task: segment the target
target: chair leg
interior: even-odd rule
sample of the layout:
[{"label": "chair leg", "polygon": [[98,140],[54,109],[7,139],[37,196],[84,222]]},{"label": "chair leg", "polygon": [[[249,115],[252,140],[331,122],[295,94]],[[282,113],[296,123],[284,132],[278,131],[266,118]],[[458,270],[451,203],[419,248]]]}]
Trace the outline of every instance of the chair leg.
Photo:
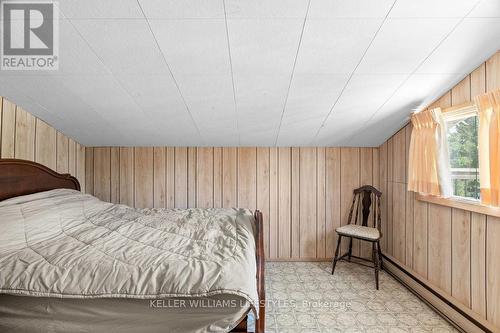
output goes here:
[{"label": "chair leg", "polygon": [[383,270],[383,261],[381,249],[380,245],[380,241],[378,239],[377,244],[378,253],[380,264],[379,262],[379,266],[380,270]]},{"label": "chair leg", "polygon": [[374,266],[375,274],[376,289],[379,290],[379,264],[380,262],[378,256],[377,242],[372,242],[372,253]]},{"label": "chair leg", "polygon": [[332,274],[333,275],[335,270],[336,264],[338,260],[339,251],[341,243],[341,240],[342,236],[340,235],[338,235],[338,239],[336,248],[333,261]]},{"label": "chair leg", "polygon": [[352,253],[352,247],[353,239],[354,238],[350,237],[349,245],[348,254],[348,259],[349,263],[351,261]]}]

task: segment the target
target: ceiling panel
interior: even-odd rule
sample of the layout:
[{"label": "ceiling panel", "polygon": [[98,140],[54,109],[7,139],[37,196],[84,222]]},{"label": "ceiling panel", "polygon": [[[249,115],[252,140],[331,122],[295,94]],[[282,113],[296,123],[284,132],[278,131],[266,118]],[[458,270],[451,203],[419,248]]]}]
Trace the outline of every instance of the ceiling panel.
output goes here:
[{"label": "ceiling panel", "polygon": [[419,1],[411,0],[397,0],[388,17],[395,18],[401,17],[406,18],[412,17],[423,18],[427,18],[436,17],[443,18],[447,17],[452,18],[460,18],[468,14],[471,9],[480,1],[478,0],[417,0]]},{"label": "ceiling panel", "polygon": [[265,19],[229,19],[228,26],[233,72],[237,75],[274,74],[280,75],[285,74],[290,75],[292,70],[302,28],[303,20],[299,19],[277,19],[273,20]]},{"label": "ceiling panel", "polygon": [[324,119],[324,116],[316,117],[312,116],[306,119],[302,119],[301,121],[295,121],[291,119],[284,120],[281,126],[278,138],[276,142],[278,146],[302,146],[307,145],[311,143],[316,133],[320,127]]},{"label": "ceiling panel", "polygon": [[174,75],[205,74],[220,75],[225,74],[230,75],[230,67],[228,46],[225,23],[223,19],[204,20],[150,20],[151,27],[163,53]]},{"label": "ceiling panel", "polygon": [[500,49],[500,18],[487,18],[483,19],[473,18],[465,18],[453,32],[422,65],[417,72],[420,73],[458,73],[467,74],[480,65],[482,61],[490,56],[495,52]]},{"label": "ceiling panel", "polygon": [[288,97],[285,110],[277,139],[277,145],[284,145],[288,142],[298,142],[300,139],[303,142],[309,142],[313,139],[316,132],[324,120],[348,79],[348,74],[295,74],[293,78]]},{"label": "ceiling panel", "polygon": [[143,16],[140,8],[136,0],[108,0],[104,1],[100,0],[87,0],[83,1],[79,0],[64,0],[56,2],[65,17],[70,18],[78,18],[89,19],[94,18],[98,19],[109,18],[142,18]]},{"label": "ceiling panel", "polygon": [[195,19],[218,18],[224,18],[224,11],[223,0],[181,0],[183,1],[175,0],[137,0],[140,4],[147,18],[164,19]]},{"label": "ceiling panel", "polygon": [[383,105],[391,96],[405,79],[406,75],[362,75],[356,74],[352,78],[325,123],[323,128],[319,132],[318,136],[314,142],[323,145],[328,145],[332,137],[332,133],[336,134],[335,142],[342,142],[351,134],[356,132],[365,122],[369,120],[379,107]]},{"label": "ceiling panel", "polygon": [[401,124],[408,121],[412,112],[419,110],[431,103],[435,99],[451,88],[454,84],[462,79],[464,75],[450,74],[414,74],[406,81],[402,85],[387,102],[378,109],[372,116],[357,132],[353,130],[352,139],[356,144],[363,140],[370,142],[374,145],[382,144],[385,140],[393,134],[392,129],[395,124]]},{"label": "ceiling panel", "polygon": [[276,132],[275,129],[259,128],[249,130],[240,130],[240,146],[262,146],[266,147],[273,146]]},{"label": "ceiling panel", "polygon": [[[314,141],[308,144],[310,145],[319,146],[352,146],[350,139],[351,139],[353,132],[353,128],[358,128],[360,123],[367,120],[370,114],[364,113],[359,114],[357,118],[344,113],[340,114],[333,114],[329,119],[328,123],[323,127]],[[373,144],[367,142],[363,145],[370,146]]]},{"label": "ceiling panel", "polygon": [[276,136],[287,93],[290,78],[287,76],[253,75],[255,76],[240,76],[235,78],[235,84],[236,100],[239,124],[240,131],[251,130],[274,130]]},{"label": "ceiling panel", "polygon": [[350,115],[354,118],[360,115],[372,114],[394,93],[400,84],[404,81],[407,76],[395,74],[387,75],[372,75],[354,74],[337,103],[333,109],[332,113],[341,114],[346,114]]},{"label": "ceiling panel", "polygon": [[427,56],[445,37],[459,21],[458,19],[390,19],[385,22],[357,70],[356,73],[374,73],[393,74],[412,73],[417,67]]},{"label": "ceiling panel", "polygon": [[112,20],[101,19],[97,20],[70,20],[97,55],[114,74],[168,74],[168,69],[165,63],[162,55],[147,24],[146,20]]},{"label": "ceiling panel", "polygon": [[351,73],[361,58],[364,52],[373,38],[382,21],[381,19],[330,19],[326,20],[308,20],[305,27],[300,49],[295,70],[296,73],[320,74],[335,73]]},{"label": "ceiling panel", "polygon": [[138,108],[134,101],[127,92],[112,75],[100,75],[86,76],[80,75],[78,76],[70,76],[58,77],[62,86],[74,96],[78,96],[82,100],[86,102],[90,107],[96,110],[101,110],[101,114],[105,114],[104,110],[109,111],[119,111],[123,113],[129,110],[135,112]]},{"label": "ceiling panel", "polygon": [[220,137],[226,137],[226,145],[238,145],[237,117],[232,86],[231,76],[229,75],[199,75],[179,76],[177,79],[184,98],[189,109],[203,137],[210,141],[216,138],[220,144]]},{"label": "ceiling panel", "polygon": [[180,93],[171,75],[117,75],[115,77],[119,83],[128,93],[138,106],[143,109],[158,109],[169,115],[182,112],[186,110],[184,102]]},{"label": "ceiling panel", "polygon": [[474,8],[468,16],[469,17],[484,18],[489,17],[493,17],[500,18],[500,1],[496,0],[481,0],[478,5]]},{"label": "ceiling panel", "polygon": [[345,74],[298,74],[296,73],[293,78],[285,109],[284,122],[285,123],[294,119],[293,121],[301,121],[311,117],[326,116],[348,80],[349,75]]},{"label": "ceiling panel", "polygon": [[312,0],[311,3],[308,16],[310,18],[383,18],[389,10],[394,2],[394,0]]},{"label": "ceiling panel", "polygon": [[258,0],[249,1],[247,0],[225,0],[226,12],[228,18],[304,18],[306,14],[309,0],[284,0],[280,1]]},{"label": "ceiling panel", "polygon": [[[69,133],[76,139],[85,140],[92,136],[97,136],[98,139],[105,140],[110,137],[120,137],[119,132],[108,127],[111,123],[94,110],[86,101],[69,89],[58,77],[48,76],[31,76],[28,81],[23,77],[16,77],[12,76],[7,78],[8,83],[16,89],[22,91],[29,101],[33,101],[37,106],[31,109],[31,105],[22,104],[24,99],[17,100],[16,96],[12,96],[11,100],[25,107],[27,111],[31,112],[54,126],[59,130],[65,133]],[[1,93],[10,99],[10,97],[7,90],[7,94]]]}]

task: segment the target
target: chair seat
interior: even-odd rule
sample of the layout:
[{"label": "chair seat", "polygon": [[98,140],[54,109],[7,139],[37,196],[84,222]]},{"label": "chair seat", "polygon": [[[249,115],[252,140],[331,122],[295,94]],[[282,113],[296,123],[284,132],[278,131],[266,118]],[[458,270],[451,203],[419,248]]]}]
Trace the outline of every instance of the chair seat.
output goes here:
[{"label": "chair seat", "polygon": [[380,231],[376,228],[357,225],[349,224],[336,228],[336,232],[341,235],[345,236],[365,239],[370,240],[378,240],[380,237]]}]

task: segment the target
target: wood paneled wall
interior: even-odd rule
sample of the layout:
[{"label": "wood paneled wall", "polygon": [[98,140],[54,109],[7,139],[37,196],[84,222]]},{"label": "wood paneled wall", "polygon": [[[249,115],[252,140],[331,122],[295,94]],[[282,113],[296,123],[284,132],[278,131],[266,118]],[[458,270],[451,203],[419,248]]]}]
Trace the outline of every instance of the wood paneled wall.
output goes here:
[{"label": "wood paneled wall", "polygon": [[[407,167],[411,128],[411,123],[398,132],[380,147],[380,177],[382,190],[385,194],[382,201],[384,216],[383,225],[384,237],[382,243],[384,252],[394,257],[398,262],[415,271],[432,285],[441,290],[495,325],[500,328],[500,218],[416,200],[413,192],[407,192]],[[429,107],[448,107],[469,101],[475,96],[500,87],[500,53],[497,53],[474,71]]]},{"label": "wood paneled wall", "polygon": [[[377,148],[218,148],[152,147],[99,147],[86,149],[86,176],[87,192],[95,195],[103,200],[139,207],[243,207],[260,210],[264,213],[266,255],[272,259],[323,259],[332,257],[336,240],[334,229],[345,221],[352,198],[352,190],[362,184],[379,184],[379,153]],[[355,244],[355,252],[359,253],[365,250],[360,244]]]},{"label": "wood paneled wall", "polygon": [[40,163],[60,173],[69,173],[78,178],[83,191],[85,188],[85,147],[59,132],[52,127],[6,99],[0,97],[0,154],[1,158],[15,158],[33,161]]}]

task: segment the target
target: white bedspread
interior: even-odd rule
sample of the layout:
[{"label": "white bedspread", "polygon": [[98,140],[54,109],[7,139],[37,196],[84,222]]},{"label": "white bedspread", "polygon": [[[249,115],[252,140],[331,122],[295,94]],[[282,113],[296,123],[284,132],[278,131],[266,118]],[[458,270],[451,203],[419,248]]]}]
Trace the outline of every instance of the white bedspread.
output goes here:
[{"label": "white bedspread", "polygon": [[174,297],[196,297],[220,295],[231,295],[257,305],[255,246],[252,211],[242,209],[134,209],[127,206],[103,202],[92,196],[71,190],[60,189],[14,198],[0,203],[0,293],[16,295],[69,298],[118,298],[151,299]]}]

